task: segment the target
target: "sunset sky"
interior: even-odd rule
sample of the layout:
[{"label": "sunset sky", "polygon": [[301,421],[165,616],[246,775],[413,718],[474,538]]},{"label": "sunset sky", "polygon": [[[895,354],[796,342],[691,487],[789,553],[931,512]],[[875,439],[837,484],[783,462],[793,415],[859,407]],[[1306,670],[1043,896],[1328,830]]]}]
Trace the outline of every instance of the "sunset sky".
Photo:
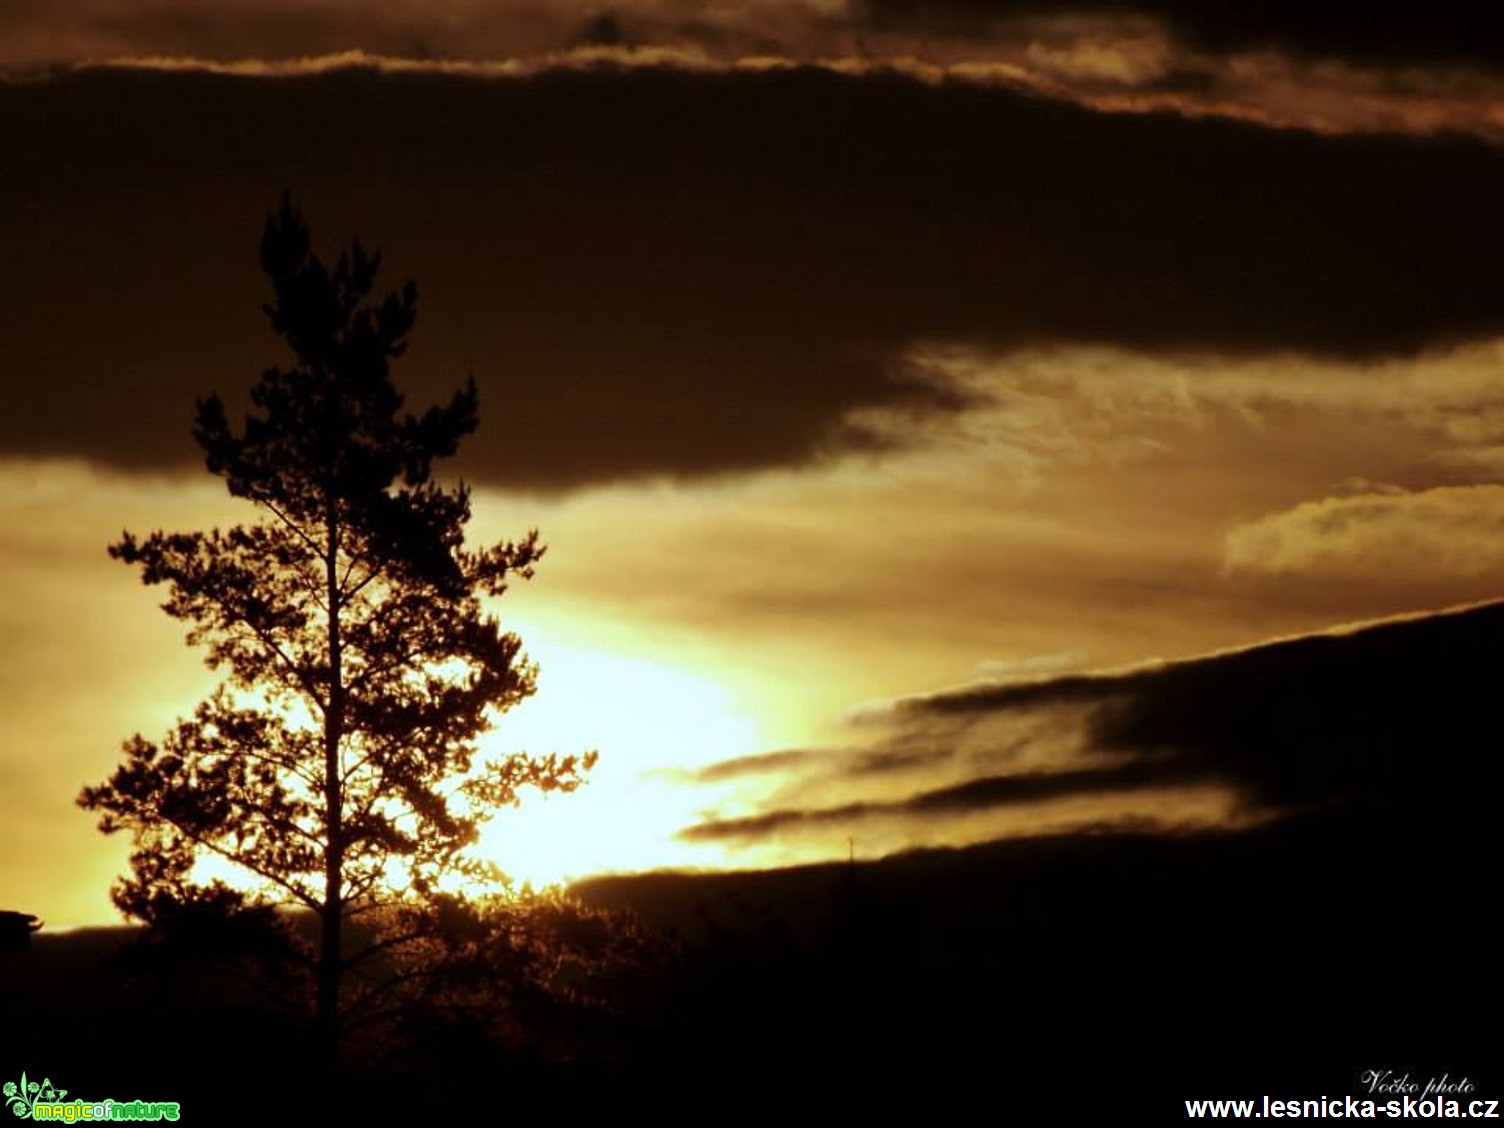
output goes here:
[{"label": "sunset sky", "polygon": [[[132,732],[156,737],[214,683],[152,592],[104,551],[122,530],[191,529],[253,518],[203,467],[189,431],[195,397],[217,390],[233,403],[283,351],[266,324],[256,249],[265,214],[290,190],[327,258],[355,233],[384,252],[384,282],[419,281],[419,323],[394,375],[417,408],[476,378],[482,425],[452,467],[474,485],[477,544],[539,528],[549,555],[496,609],[540,665],[540,693],[496,727],[494,749],[602,753],[583,790],[503,814],[487,844],[516,875],[540,879],[658,866],[757,866],[1107,825],[1185,828],[1252,824],[1342,785],[1254,756],[1214,718],[1225,700],[1278,748],[1282,715],[1309,733],[1348,732],[1365,693],[1287,674],[1316,653],[1323,671],[1369,669],[1363,623],[1400,616],[1435,640],[1476,619],[1425,616],[1504,595],[1504,16],[1473,4],[1257,4],[1257,15],[1192,0],[1038,0],[536,3],[171,0],[9,4],[0,45],[1,380],[0,902],[62,927],[116,920],[107,896],[127,843],[101,837],[73,797],[108,775]],[[1415,715],[1455,707],[1418,695]]]}]

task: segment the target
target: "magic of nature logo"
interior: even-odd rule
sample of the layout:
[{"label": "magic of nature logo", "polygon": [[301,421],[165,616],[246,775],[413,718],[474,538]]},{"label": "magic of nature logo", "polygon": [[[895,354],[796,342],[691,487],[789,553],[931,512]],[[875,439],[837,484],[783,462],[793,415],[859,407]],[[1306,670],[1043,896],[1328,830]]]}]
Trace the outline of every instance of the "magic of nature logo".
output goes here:
[{"label": "magic of nature logo", "polygon": [[16,1117],[38,1121],[55,1121],[67,1123],[106,1121],[178,1121],[180,1114],[180,1103],[142,1100],[120,1101],[109,1099],[96,1101],[66,1100],[68,1091],[54,1086],[50,1079],[31,1080],[22,1072],[19,1082],[8,1081],[3,1084],[3,1095],[7,1105]]}]

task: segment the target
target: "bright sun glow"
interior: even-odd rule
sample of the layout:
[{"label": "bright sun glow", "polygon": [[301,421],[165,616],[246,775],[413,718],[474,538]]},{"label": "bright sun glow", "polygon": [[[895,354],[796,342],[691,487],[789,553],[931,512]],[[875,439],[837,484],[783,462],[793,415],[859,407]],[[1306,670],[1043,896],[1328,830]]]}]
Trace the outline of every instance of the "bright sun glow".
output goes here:
[{"label": "bright sun glow", "polygon": [[519,630],[540,671],[537,694],[505,715],[481,747],[496,757],[511,751],[577,753],[598,749],[600,761],[576,793],[550,796],[526,789],[520,807],[499,811],[483,832],[480,851],[516,880],[541,885],[597,873],[674,866],[713,866],[724,860],[719,848],[676,841],[673,833],[696,822],[706,802],[706,791],[675,779],[674,772],[761,750],[763,734],[753,720],[738,712],[728,690],[711,678],[639,658],[554,644],[534,629]]},{"label": "bright sun glow", "polygon": [[[737,787],[692,785],[684,774],[714,762],[767,750],[767,732],[739,708],[729,689],[711,677],[643,658],[559,644],[534,627],[519,628],[528,656],[539,665],[537,693],[505,714],[479,744],[482,757],[500,758],[512,752],[574,754],[597,750],[600,759],[581,787],[571,794],[546,794],[524,787],[519,807],[500,809],[483,824],[478,852],[514,880],[538,888],[596,874],[664,868],[712,868],[728,862],[724,849],[712,843],[689,843],[675,839],[675,833],[699,821],[709,804],[728,798]],[[203,881],[218,877],[240,887],[258,884],[227,861],[213,856],[200,859],[194,875]],[[388,874],[401,887],[400,865]],[[313,718],[301,715],[293,719],[312,726]]]}]

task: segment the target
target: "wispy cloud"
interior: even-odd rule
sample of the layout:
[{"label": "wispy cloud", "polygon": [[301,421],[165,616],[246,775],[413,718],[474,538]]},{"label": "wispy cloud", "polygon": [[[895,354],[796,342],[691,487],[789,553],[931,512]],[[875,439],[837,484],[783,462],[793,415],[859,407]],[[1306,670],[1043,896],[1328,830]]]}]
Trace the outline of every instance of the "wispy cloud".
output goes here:
[{"label": "wispy cloud", "polygon": [[1433,580],[1439,575],[1474,577],[1491,574],[1504,579],[1504,485],[1487,484],[1408,491],[1392,488],[1310,501],[1235,527],[1227,535],[1226,564],[1231,572],[1259,572],[1277,575],[1312,574],[1340,578],[1361,578],[1381,572],[1399,580],[1408,577]]}]

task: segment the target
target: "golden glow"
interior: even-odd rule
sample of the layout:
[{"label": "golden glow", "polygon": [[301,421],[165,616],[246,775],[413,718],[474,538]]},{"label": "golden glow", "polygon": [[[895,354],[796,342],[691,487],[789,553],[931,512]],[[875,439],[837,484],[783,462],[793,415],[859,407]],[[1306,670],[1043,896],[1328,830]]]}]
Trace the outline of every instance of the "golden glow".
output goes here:
[{"label": "golden glow", "polygon": [[[716,844],[679,842],[675,832],[697,821],[712,788],[688,785],[679,772],[765,749],[764,734],[756,723],[736,709],[732,693],[710,677],[644,658],[559,644],[530,626],[521,629],[528,655],[540,665],[538,693],[505,715],[481,743],[481,756],[501,758],[512,752],[577,754],[596,749],[601,759],[582,787],[570,794],[547,794],[525,787],[518,807],[501,809],[485,822],[478,853],[516,881],[540,888],[600,873],[672,867],[709,867],[726,862],[724,848]],[[201,857],[194,870],[197,880],[219,879],[238,888],[259,888],[262,883],[222,857]],[[393,862],[387,875],[397,889],[404,885],[401,865]]]},{"label": "golden glow", "polygon": [[568,754],[597,749],[601,758],[584,785],[571,795],[543,794],[526,788],[518,808],[500,810],[483,831],[481,851],[515,880],[540,885],[603,872],[713,865],[724,860],[719,846],[676,842],[674,832],[696,821],[707,797],[705,789],[678,782],[674,769],[689,769],[763,749],[764,734],[750,717],[738,710],[730,690],[708,676],[631,655],[560,645],[531,628],[520,628],[528,651],[540,666],[538,693],[506,715],[482,747],[498,758],[512,751]]}]

